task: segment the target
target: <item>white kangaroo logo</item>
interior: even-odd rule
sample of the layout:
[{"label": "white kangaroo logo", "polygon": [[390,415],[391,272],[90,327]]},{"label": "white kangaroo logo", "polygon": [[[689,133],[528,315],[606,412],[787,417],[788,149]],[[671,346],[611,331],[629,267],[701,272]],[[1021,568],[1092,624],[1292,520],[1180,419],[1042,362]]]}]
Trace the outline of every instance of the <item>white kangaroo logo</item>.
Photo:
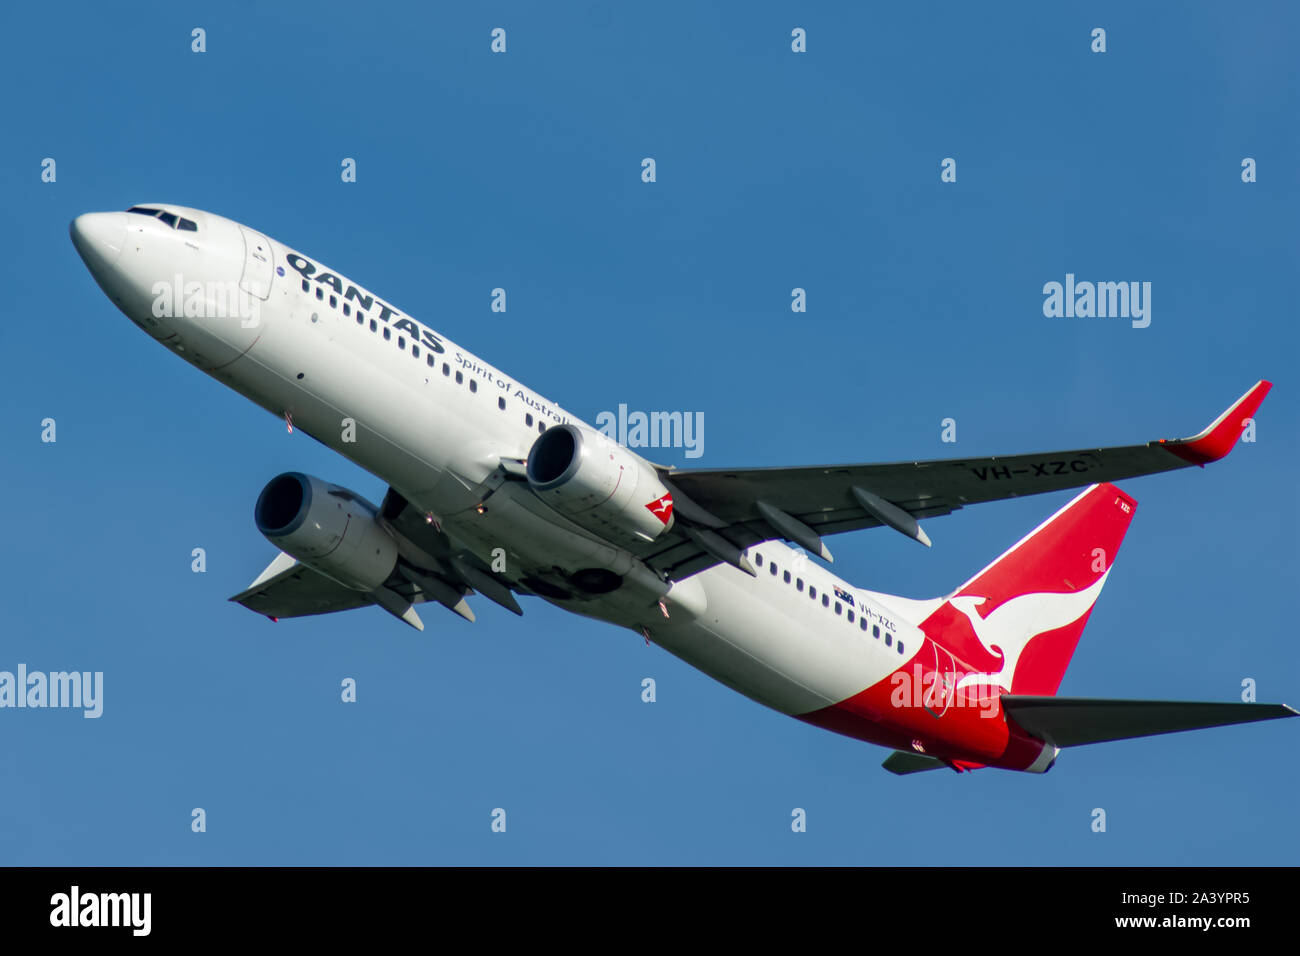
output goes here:
[{"label": "white kangaroo logo", "polygon": [[1092,586],[1077,592],[1034,592],[1020,595],[1002,604],[985,619],[975,609],[986,602],[987,598],[975,596],[960,596],[951,599],[949,603],[968,618],[977,637],[990,654],[1003,660],[1000,669],[994,673],[966,674],[958,683],[959,688],[972,684],[1001,687],[1010,691],[1018,660],[1030,640],[1040,634],[1061,628],[1078,620],[1093,606],[1109,574],[1109,568]]}]

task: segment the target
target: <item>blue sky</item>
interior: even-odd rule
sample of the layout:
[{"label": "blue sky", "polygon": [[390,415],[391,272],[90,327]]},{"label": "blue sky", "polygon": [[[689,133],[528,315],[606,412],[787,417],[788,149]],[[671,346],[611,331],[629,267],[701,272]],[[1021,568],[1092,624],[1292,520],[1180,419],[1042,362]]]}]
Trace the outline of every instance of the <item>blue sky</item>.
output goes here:
[{"label": "blue sky", "polygon": [[[589,421],[616,406],[704,412],[704,457],[660,451],[660,461],[700,467],[917,459],[1122,444],[1195,433],[1261,376],[1276,383],[1259,416],[1258,437],[1219,465],[1124,482],[1140,508],[1060,692],[1072,696],[1234,700],[1251,677],[1261,700],[1300,704],[1293,608],[1300,527],[1295,282],[1297,202],[1296,8],[1288,4],[1208,5],[880,5],[494,4],[470,10],[286,2],[260,5],[14,5],[2,14],[0,76],[10,93],[0,165],[8,226],[0,240],[9,311],[1,352],[7,514],[0,669],[104,671],[104,717],[65,711],[0,710],[0,861],[21,864],[1292,864],[1297,856],[1295,721],[1067,750],[1045,778],[991,771],[895,778],[878,767],[886,752],[766,711],[630,634],[527,600],[522,621],[480,599],[476,626],[433,610],[421,635],[374,609],[274,625],[228,602],[275,554],[251,522],[256,493],[275,473],[303,469],[379,499],[384,485],[160,349],[113,308],[85,271],[66,236],[73,215],[155,200],[201,207],[249,224],[334,267]],[[978,506],[928,523],[932,551],[882,529],[832,540],[837,572],[859,585],[919,598],[950,590],[1061,505],[1067,494]],[[1152,323],[1043,317],[1041,287],[1070,271],[1082,279],[1152,282]],[[343,677],[358,681],[358,703],[338,701]],[[341,158],[357,159],[358,182],[340,183]],[[790,52],[792,28],[807,29],[808,53]],[[193,27],[207,29],[207,53],[189,51]],[[790,312],[792,288],[807,289],[808,312]],[[496,286],[508,289],[508,312],[488,310]],[[207,549],[207,573],[190,572],[192,548]],[[658,702],[641,702],[641,678],[656,678]],[[944,157],[957,159],[957,183],[939,182]],[[507,809],[507,833],[489,832],[494,807]],[[507,29],[507,53],[488,51],[496,26]],[[39,441],[44,417],[57,419],[57,443]],[[792,808],[807,810],[808,832],[791,833]],[[957,444],[939,442],[945,417],[957,420]],[[206,809],[207,833],[190,832],[192,808]],[[42,158],[57,160],[57,182],[40,182]],[[1242,158],[1257,160],[1258,182],[1241,182]],[[1089,51],[1096,26],[1107,29],[1107,53]],[[645,156],[657,160],[657,183],[640,182]],[[1107,833],[1090,831],[1094,807],[1107,810]]]}]

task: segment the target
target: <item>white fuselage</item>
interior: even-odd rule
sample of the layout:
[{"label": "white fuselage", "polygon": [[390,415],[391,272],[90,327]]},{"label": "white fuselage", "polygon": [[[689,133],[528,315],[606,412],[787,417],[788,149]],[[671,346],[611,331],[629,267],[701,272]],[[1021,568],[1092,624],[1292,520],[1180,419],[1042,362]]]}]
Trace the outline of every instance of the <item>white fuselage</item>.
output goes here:
[{"label": "white fuselage", "polygon": [[[607,566],[621,573],[634,558],[550,510],[520,482],[497,481],[501,459],[525,459],[541,428],[566,422],[595,431],[526,386],[322,264],[251,230],[212,214],[159,203],[159,207],[198,223],[196,231],[180,232],[144,214],[94,214],[116,218],[74,229],[74,238],[101,286],[135,323],[186,360],[379,477],[487,562],[500,547],[508,554],[504,576],[516,581],[537,569]],[[551,603],[648,634],[654,642],[733,689],[785,714],[802,715],[838,703],[885,679],[922,651],[924,635],[875,594],[854,588],[780,542],[770,540],[745,552],[758,571],[756,579],[722,563],[675,584],[665,599],[666,618],[653,599],[621,593]],[[257,313],[224,318],[157,314],[159,296],[173,296],[171,312],[182,312],[190,284],[238,285]],[[211,296],[197,286],[190,290],[211,307]],[[82,246],[104,246],[100,262]],[[853,607],[836,595],[836,587],[853,596]],[[181,276],[181,290],[159,288]]]}]

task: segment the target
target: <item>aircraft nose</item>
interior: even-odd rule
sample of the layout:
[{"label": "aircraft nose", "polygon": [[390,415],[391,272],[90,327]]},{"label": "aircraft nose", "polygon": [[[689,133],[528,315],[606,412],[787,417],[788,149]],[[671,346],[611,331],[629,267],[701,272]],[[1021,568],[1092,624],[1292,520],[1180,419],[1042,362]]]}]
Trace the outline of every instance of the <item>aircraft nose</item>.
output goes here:
[{"label": "aircraft nose", "polygon": [[123,212],[84,213],[74,219],[70,227],[71,239],[79,254],[92,271],[109,267],[115,264],[120,257],[125,244],[127,214]]}]

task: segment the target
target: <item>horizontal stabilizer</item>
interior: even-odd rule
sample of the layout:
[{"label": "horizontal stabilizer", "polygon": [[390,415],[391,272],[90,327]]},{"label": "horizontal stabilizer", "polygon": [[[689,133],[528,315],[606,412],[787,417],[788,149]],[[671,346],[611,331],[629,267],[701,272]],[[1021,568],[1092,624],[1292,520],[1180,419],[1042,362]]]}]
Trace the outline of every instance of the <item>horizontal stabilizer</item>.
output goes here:
[{"label": "horizontal stabilizer", "polygon": [[1284,704],[1156,701],[1064,698],[1045,696],[1003,695],[1000,699],[1004,711],[1027,732],[1059,747],[1066,747],[1279,718],[1300,716],[1295,710]]},{"label": "horizontal stabilizer", "polygon": [[884,760],[881,767],[895,774],[902,775],[944,768],[947,764],[937,758],[917,753],[911,753],[904,751],[896,751]]}]

